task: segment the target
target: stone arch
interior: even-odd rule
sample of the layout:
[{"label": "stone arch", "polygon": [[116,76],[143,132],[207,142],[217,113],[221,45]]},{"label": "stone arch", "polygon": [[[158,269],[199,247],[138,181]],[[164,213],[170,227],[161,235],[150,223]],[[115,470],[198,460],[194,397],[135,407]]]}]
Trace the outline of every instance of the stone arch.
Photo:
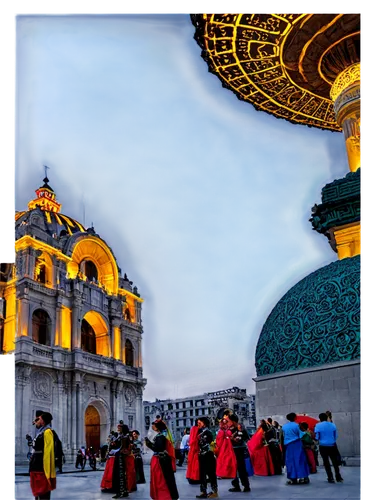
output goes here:
[{"label": "stone arch", "polygon": [[48,287],[53,288],[53,262],[50,255],[47,252],[43,251],[40,256],[37,257],[35,261],[34,276],[34,280]]},{"label": "stone arch", "polygon": [[125,363],[127,366],[134,367],[134,357],[135,352],[134,351],[134,347],[130,339],[126,339],[125,344]]},{"label": "stone arch", "polygon": [[89,261],[94,264],[97,271],[97,280],[105,289],[110,294],[118,294],[118,269],[116,261],[109,247],[100,238],[93,236],[81,236],[75,243],[71,253],[72,260],[68,265],[68,272],[71,278],[75,278],[79,272],[84,280],[86,277],[80,268],[82,262]]},{"label": "stone arch", "polygon": [[110,338],[108,325],[102,315],[95,311],[90,310],[83,316],[81,324],[81,348],[85,351],[109,357],[110,355]]},{"label": "stone arch", "polygon": [[48,312],[41,308],[37,308],[33,311],[31,319],[32,321],[32,325],[31,336],[33,341],[43,345],[51,346],[52,334],[52,322]]},{"label": "stone arch", "polygon": [[[104,399],[95,397],[90,397],[85,407],[84,413],[83,428],[84,432],[83,436],[86,436],[85,422],[85,418],[87,411],[89,407],[93,407],[99,416],[99,424],[100,446],[107,442],[106,441],[111,429],[111,414],[108,405]],[[84,443],[78,443],[79,447]]]}]

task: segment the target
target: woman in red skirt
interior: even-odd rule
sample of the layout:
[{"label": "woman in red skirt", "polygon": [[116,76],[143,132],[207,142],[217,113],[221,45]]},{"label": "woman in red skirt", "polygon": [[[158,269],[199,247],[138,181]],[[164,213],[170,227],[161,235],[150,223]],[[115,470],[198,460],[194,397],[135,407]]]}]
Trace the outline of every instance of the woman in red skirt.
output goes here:
[{"label": "woman in red skirt", "polygon": [[[106,464],[100,487],[101,487],[102,491],[113,491],[113,473],[115,468],[115,464],[116,454],[121,448],[121,443],[119,437],[119,433],[112,432],[108,439],[109,439],[107,455],[106,460]],[[118,428],[121,426],[119,424]]]},{"label": "woman in red skirt", "polygon": [[315,443],[313,439],[310,431],[306,422],[300,422],[299,426],[301,430],[304,434],[301,438],[303,447],[305,452],[310,471],[311,475],[317,473],[316,462],[314,453]]},{"label": "woman in red skirt", "polygon": [[232,434],[227,425],[227,421],[224,417],[219,424],[220,429],[216,437],[216,448],[215,453],[217,458],[216,463],[216,471],[217,477],[234,479],[237,474],[237,463],[236,458],[230,438]]},{"label": "woman in red skirt", "polygon": [[268,428],[264,420],[262,422],[257,431],[247,443],[247,445],[254,471],[254,475],[265,476],[274,475],[275,473],[271,454],[268,446],[265,446],[265,440],[264,435]]},{"label": "woman in red skirt", "polygon": [[162,420],[152,422],[152,429],[157,433],[152,442],[147,438],[145,438],[145,443],[154,453],[151,460],[150,469],[151,476],[150,483],[150,497],[154,500],[178,500],[179,496],[176,484],[172,463],[172,458],[168,453],[168,440],[165,434],[167,429],[166,425]]},{"label": "woman in red skirt", "polygon": [[200,484],[199,465],[198,453],[199,451],[198,436],[198,432],[197,419],[195,425],[191,427],[190,431],[189,450],[187,460],[187,468],[186,477],[188,480],[189,484]]}]

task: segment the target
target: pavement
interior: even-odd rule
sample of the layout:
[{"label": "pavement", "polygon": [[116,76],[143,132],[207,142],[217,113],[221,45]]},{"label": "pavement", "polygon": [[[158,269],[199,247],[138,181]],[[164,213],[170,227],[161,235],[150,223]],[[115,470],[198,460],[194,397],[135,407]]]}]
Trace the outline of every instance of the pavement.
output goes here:
[{"label": "pavement", "polygon": [[[94,471],[90,467],[87,459],[84,470],[76,469],[74,463],[67,463],[63,465],[63,474],[70,474],[74,473],[75,474],[83,472],[86,473]],[[15,465],[15,476],[28,476],[29,467],[26,459],[24,465]],[[144,465],[149,465],[152,457],[152,453],[145,453],[143,456],[143,461]],[[97,469],[103,471],[105,467],[105,463],[101,464],[99,462],[97,465]]]},{"label": "pavement", "polygon": [[[250,479],[251,493],[232,493],[227,490],[231,487],[230,480],[219,480],[219,497],[223,500],[236,500],[248,498],[250,500],[260,499],[277,500],[360,500],[374,498],[374,496],[360,496],[360,467],[342,467],[343,483],[331,484],[327,482],[326,475],[323,467],[318,467],[318,473],[310,476],[310,484],[306,485],[286,486],[286,475],[266,477],[254,476]],[[52,492],[51,500],[111,500],[113,494],[101,492],[100,486],[103,470],[95,471],[90,470],[78,471],[71,465],[65,464],[63,473],[57,475],[57,489]],[[186,466],[176,468],[176,481],[181,500],[193,500],[199,492],[199,485],[189,485],[186,479]],[[27,467],[16,467],[16,481],[15,492],[17,500],[32,500],[32,496],[27,475]],[[150,469],[149,465],[145,463],[146,484],[138,485],[138,490],[130,494],[129,499],[138,500],[149,500],[149,485]]]}]

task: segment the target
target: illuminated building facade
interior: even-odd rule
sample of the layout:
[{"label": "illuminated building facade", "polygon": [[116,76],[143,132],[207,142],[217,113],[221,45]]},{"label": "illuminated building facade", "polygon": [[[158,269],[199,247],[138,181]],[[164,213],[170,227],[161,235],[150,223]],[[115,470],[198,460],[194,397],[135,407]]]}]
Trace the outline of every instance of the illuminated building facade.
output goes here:
[{"label": "illuminated building facade", "polygon": [[195,38],[202,49],[202,56],[211,72],[242,101],[249,102],[257,109],[294,123],[343,133],[350,172],[344,177],[324,186],[322,190],[322,203],[314,205],[310,221],[314,230],[326,237],[338,260],[315,271],[298,282],[282,297],[269,314],[260,334],[255,354],[256,376],[256,407],[257,419],[271,417],[283,423],[288,412],[307,413],[316,418],[322,411],[330,410],[338,429],[338,445],[343,456],[349,458],[348,463],[358,464],[360,453],[360,14],[198,14],[190,16],[195,27]]},{"label": "illuminated building facade", "polygon": [[63,215],[55,194],[45,177],[43,186],[36,190],[37,197],[29,203],[27,211],[16,212],[16,265],[2,265],[1,293],[3,300],[3,352],[15,351],[16,376],[16,459],[19,463],[26,458],[26,433],[32,433],[32,419],[38,409],[52,412],[53,426],[62,440],[65,454],[69,459],[74,456],[78,448],[84,444],[97,448],[105,442],[109,432],[121,419],[131,427],[139,427],[142,423],[142,395],[146,381],[142,375],[142,341],[141,298],[136,287],[121,272],[111,249],[92,227],[87,229],[70,217]]}]

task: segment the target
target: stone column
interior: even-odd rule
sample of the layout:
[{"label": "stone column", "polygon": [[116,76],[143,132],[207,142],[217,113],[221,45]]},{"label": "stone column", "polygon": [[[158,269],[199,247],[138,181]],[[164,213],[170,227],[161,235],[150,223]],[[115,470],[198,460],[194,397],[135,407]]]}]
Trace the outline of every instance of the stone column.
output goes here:
[{"label": "stone column", "polygon": [[141,323],[141,302],[140,304],[137,300],[135,309],[136,313],[136,322],[139,326]]},{"label": "stone column", "polygon": [[123,391],[123,387],[124,385],[122,381],[118,381],[117,383],[116,392],[116,397],[115,401],[116,401],[114,418],[115,422],[118,422],[121,418],[123,421],[124,417],[124,406],[123,402],[124,398]]},{"label": "stone column", "polygon": [[77,442],[77,394],[76,385],[75,374],[72,374],[71,387],[71,396],[70,398],[71,404],[70,433],[71,439],[70,439],[72,451],[75,452],[82,445]]},{"label": "stone column", "polygon": [[[62,371],[56,369],[57,387],[57,413],[54,417],[55,427],[54,427],[59,437],[63,441],[63,429],[64,424],[63,423],[65,419],[65,415],[63,402],[64,386],[64,376]],[[65,445],[64,441],[63,446]]]},{"label": "stone column", "polygon": [[114,358],[115,348],[115,338],[113,321],[114,320],[110,319],[110,324],[109,328],[110,328],[109,332],[110,336],[110,351],[109,356]]},{"label": "stone column", "polygon": [[83,428],[84,430],[84,420],[82,404],[82,379],[80,373],[76,372],[75,375],[76,397],[76,441],[78,446],[80,446],[85,442]]},{"label": "stone column", "polygon": [[30,274],[30,250],[26,253],[25,258],[26,260],[25,265],[26,269],[25,276],[27,278],[32,278],[32,274]]},{"label": "stone column", "polygon": [[16,370],[15,377],[16,375],[15,386],[16,393],[15,410],[15,453],[17,462],[22,460],[25,448],[24,444],[25,438],[23,423],[23,415],[24,407],[23,409],[24,388],[26,384],[26,380],[24,374],[24,367],[16,366]]},{"label": "stone column", "polygon": [[138,385],[136,389],[136,402],[135,400],[136,420],[135,425],[137,429],[143,429],[144,425],[143,406],[142,402],[143,396],[143,387]]},{"label": "stone column", "polygon": [[30,278],[34,279],[36,261],[38,256],[42,254],[41,250],[38,250],[33,248],[29,248],[29,249],[25,264],[26,266],[26,271],[25,275]]},{"label": "stone column", "polygon": [[331,88],[330,94],[334,104],[334,108],[338,125],[342,127],[344,135],[347,152],[350,171],[355,172],[360,166],[360,63],[356,63],[349,66],[337,76]]},{"label": "stone column", "polygon": [[18,307],[16,336],[18,337],[23,336],[27,336],[32,337],[32,332],[30,327],[29,329],[30,315],[29,289],[25,286],[22,291],[23,295],[16,301],[17,309]]},{"label": "stone column", "polygon": [[110,415],[111,429],[114,428],[117,423],[115,419],[115,396],[114,398],[115,393],[116,381],[111,379],[110,384]]},{"label": "stone column", "polygon": [[81,328],[82,300],[82,296],[80,292],[74,289],[74,295],[72,313],[72,350],[74,349],[81,348]]},{"label": "stone column", "polygon": [[137,340],[137,349],[138,353],[137,360],[137,366],[138,368],[142,368],[142,339],[139,337]]},{"label": "stone column", "polygon": [[122,323],[121,326],[121,359],[122,363],[125,363],[125,349],[126,331],[126,325]]},{"label": "stone column", "polygon": [[55,332],[54,345],[57,346],[62,346],[62,297],[59,291],[58,294],[56,298],[56,325]]},{"label": "stone column", "polygon": [[[65,427],[67,448],[72,452],[74,439],[72,430],[73,426],[72,424],[73,418],[73,411],[72,407],[73,393],[72,373],[68,371],[65,375],[66,379],[67,392],[66,397],[66,418]],[[72,455],[71,458],[75,458]]]},{"label": "stone column", "polygon": [[70,443],[68,431],[68,422],[70,418],[70,406],[69,404],[70,400],[70,396],[68,396],[69,384],[67,378],[68,374],[62,371],[62,380],[61,385],[59,388],[61,392],[61,400],[62,428],[61,430],[62,434],[60,438],[62,441],[64,449],[70,449]]}]

